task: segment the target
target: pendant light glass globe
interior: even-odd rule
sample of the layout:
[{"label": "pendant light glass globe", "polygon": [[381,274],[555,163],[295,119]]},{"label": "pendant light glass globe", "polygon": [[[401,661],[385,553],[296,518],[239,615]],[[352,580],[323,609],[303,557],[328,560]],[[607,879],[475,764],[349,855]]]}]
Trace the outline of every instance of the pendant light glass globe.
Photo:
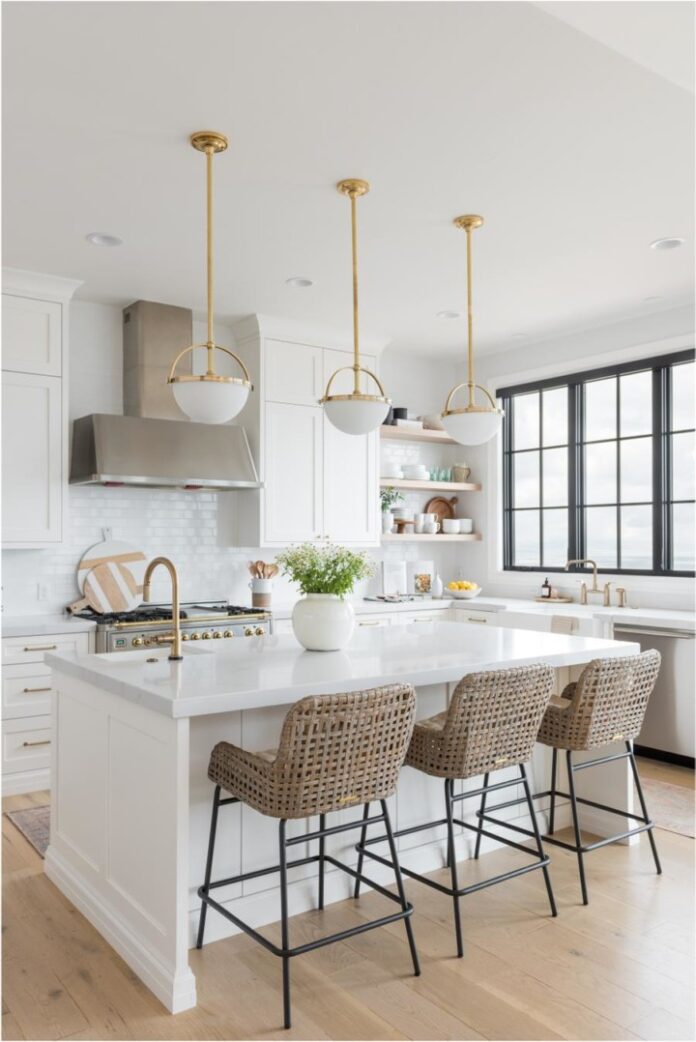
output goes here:
[{"label": "pendant light glass globe", "polygon": [[200,377],[181,377],[174,379],[171,383],[173,394],[179,408],[194,422],[213,424],[223,424],[237,416],[247,402],[250,386],[247,382],[231,378],[227,379],[218,377],[213,381]]},{"label": "pendant light glass globe", "polygon": [[[359,179],[345,179],[336,186],[339,193],[348,197],[351,203],[352,256],[353,264],[353,309],[354,355],[353,364],[338,370],[332,374],[328,381],[324,395],[320,401],[329,422],[340,431],[352,435],[365,435],[377,429],[386,418],[391,402],[385,395],[381,382],[375,374],[361,366],[359,344],[358,298],[356,199],[369,191],[369,182]],[[337,375],[344,371],[351,371],[353,375],[353,393],[331,394],[332,384]],[[360,374],[369,378],[379,390],[379,395],[362,392],[360,385]]]},{"label": "pendant light glass globe", "polygon": [[[206,223],[207,247],[207,327],[208,337],[205,343],[191,345],[178,354],[171,367],[168,380],[178,406],[192,421],[211,424],[224,424],[238,415],[245,405],[252,386],[248,371],[240,358],[228,349],[216,344],[214,340],[213,297],[212,162],[214,155],[227,149],[228,141],[224,135],[213,131],[201,131],[192,135],[190,141],[192,147],[206,155],[207,219]],[[202,375],[176,375],[176,368],[182,357],[198,348],[204,348],[207,352],[207,372]],[[231,357],[243,373],[243,378],[218,375],[215,370],[215,351],[220,351]]]},{"label": "pendant light glass globe", "polygon": [[[466,231],[467,257],[468,346],[468,379],[453,388],[448,395],[441,419],[444,428],[451,438],[460,444],[467,446],[483,444],[495,436],[500,428],[503,414],[487,390],[474,382],[472,279],[471,237],[473,230],[482,226],[484,222],[480,215],[465,215],[454,219],[455,226]],[[456,393],[465,387],[467,388],[468,398],[467,406],[461,408],[451,408]],[[475,404],[475,393],[480,390],[487,401],[484,406]]]}]

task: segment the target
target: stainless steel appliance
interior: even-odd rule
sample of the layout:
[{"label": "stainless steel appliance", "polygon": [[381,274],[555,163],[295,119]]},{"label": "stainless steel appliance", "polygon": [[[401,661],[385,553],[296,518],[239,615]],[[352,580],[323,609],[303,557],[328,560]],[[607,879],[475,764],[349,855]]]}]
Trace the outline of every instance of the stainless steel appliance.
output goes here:
[{"label": "stainless steel appliance", "polygon": [[[229,641],[233,639],[267,635],[272,632],[272,618],[268,611],[228,605],[222,602],[182,603],[180,614],[182,641],[218,640]],[[97,622],[96,635],[96,649],[98,653],[124,651],[157,646],[156,637],[165,635],[171,631],[173,622],[171,604],[144,604],[133,611],[99,615],[86,610],[75,617],[93,619]]]},{"label": "stainless steel appliance", "polygon": [[663,658],[656,685],[648,704],[641,733],[636,740],[636,751],[642,754],[694,767],[694,731],[696,694],[694,682],[694,632],[675,628],[663,628],[634,625],[628,621],[614,626],[615,639],[638,642],[642,650],[657,649]]}]

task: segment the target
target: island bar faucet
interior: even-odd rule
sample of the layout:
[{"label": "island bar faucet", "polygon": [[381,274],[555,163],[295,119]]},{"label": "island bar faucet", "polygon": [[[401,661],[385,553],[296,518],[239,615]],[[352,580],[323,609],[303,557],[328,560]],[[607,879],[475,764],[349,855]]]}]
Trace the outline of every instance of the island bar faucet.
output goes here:
[{"label": "island bar faucet", "polygon": [[162,644],[167,643],[171,644],[171,650],[168,657],[170,661],[182,661],[180,618],[180,602],[178,574],[174,565],[167,557],[159,556],[150,561],[146,570],[143,583],[143,600],[147,603],[150,599],[152,574],[158,565],[163,565],[169,573],[172,584],[172,601],[173,633],[154,637],[155,643]]}]

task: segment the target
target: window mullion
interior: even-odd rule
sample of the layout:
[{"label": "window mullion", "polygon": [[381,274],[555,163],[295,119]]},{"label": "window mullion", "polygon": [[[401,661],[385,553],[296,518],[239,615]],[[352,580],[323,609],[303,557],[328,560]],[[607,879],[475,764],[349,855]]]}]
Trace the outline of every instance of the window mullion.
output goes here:
[{"label": "window mullion", "polygon": [[568,558],[580,559],[583,555],[584,536],[583,499],[582,490],[584,486],[582,448],[583,412],[582,383],[569,386],[568,417]]}]

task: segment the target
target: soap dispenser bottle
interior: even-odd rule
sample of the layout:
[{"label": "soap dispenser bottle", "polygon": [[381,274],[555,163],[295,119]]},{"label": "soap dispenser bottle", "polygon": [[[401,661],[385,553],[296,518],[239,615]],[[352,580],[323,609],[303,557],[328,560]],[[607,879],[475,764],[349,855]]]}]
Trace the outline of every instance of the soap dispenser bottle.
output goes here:
[{"label": "soap dispenser bottle", "polygon": [[544,599],[550,599],[552,590],[551,586],[547,576],[541,588],[541,597]]}]

